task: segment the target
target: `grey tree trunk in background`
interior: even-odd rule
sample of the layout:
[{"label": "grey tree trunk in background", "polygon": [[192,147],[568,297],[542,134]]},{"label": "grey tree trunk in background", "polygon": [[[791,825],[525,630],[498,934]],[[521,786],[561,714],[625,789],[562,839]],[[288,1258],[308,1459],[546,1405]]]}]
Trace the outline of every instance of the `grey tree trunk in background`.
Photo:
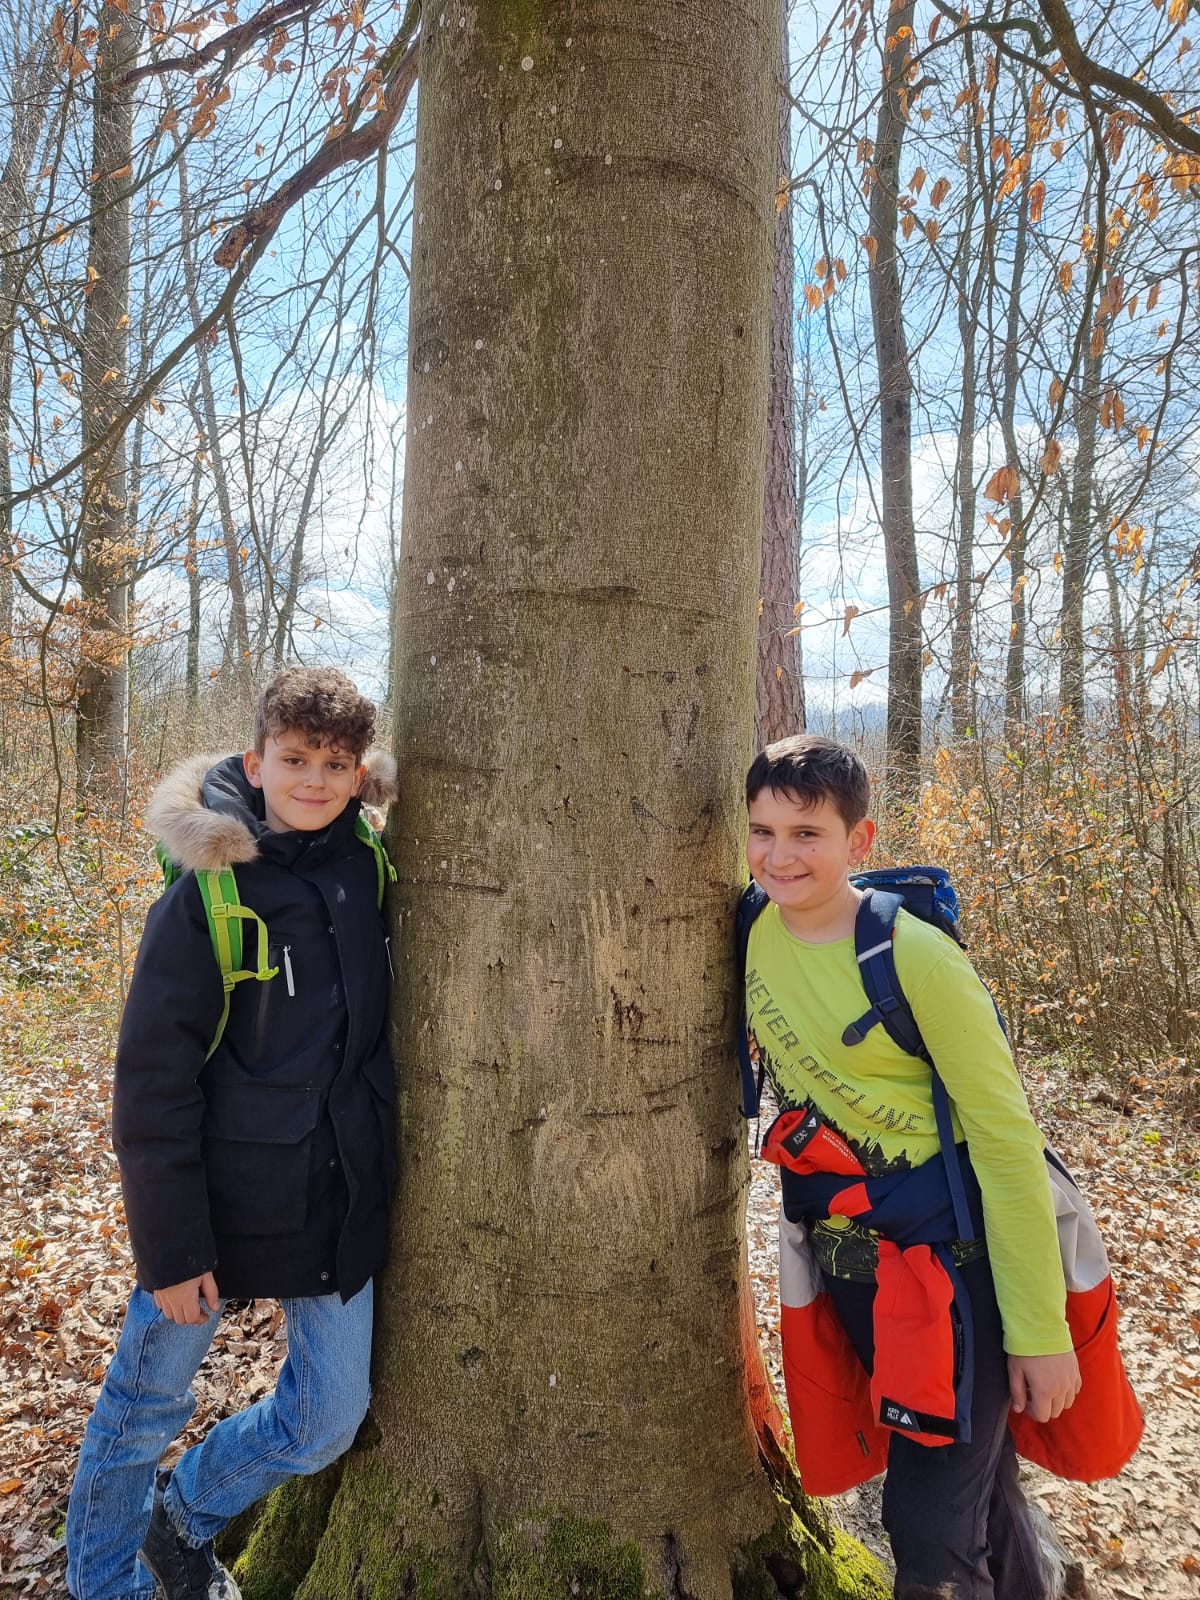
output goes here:
[{"label": "grey tree trunk in background", "polygon": [[[1005,659],[1005,737],[1015,741],[1024,727],[1026,710],[1025,667],[1028,629],[1026,519],[1024,496],[1019,482],[1005,509],[1009,522],[1007,557],[1010,583],[1009,614],[1010,627]],[[1024,168],[1016,208],[1016,226],[1010,284],[1006,292],[1005,332],[1001,366],[1002,377],[1001,426],[1007,462],[1020,472],[1016,417],[1023,355],[1022,334],[1022,302],[1029,243],[1029,219],[1031,168]]]},{"label": "grey tree trunk in background", "polygon": [[129,330],[130,209],[134,91],[115,87],[120,77],[136,60],[141,25],[135,0],[102,7],[94,91],[91,205],[88,241],[88,277],[81,364],[82,444],[89,453],[84,469],[80,526],[79,582],[84,611],[83,655],[76,706],[76,752],[78,779],[82,791],[118,765],[126,754],[128,731],[128,607],[132,533],[125,434],[121,422],[127,393]]},{"label": "grey tree trunk in background", "polygon": [[783,190],[791,175],[791,108],[787,41],[785,30],[779,91],[778,178],[781,187],[776,210],[770,320],[770,371],[759,609],[755,731],[757,748],[805,727],[805,708],[800,635],[797,626],[800,527],[798,523],[794,357],[794,255],[791,193]]},{"label": "grey tree trunk in background", "polygon": [[1059,685],[1060,711],[1070,720],[1077,734],[1082,732],[1085,714],[1084,604],[1089,572],[1089,559],[1093,538],[1093,508],[1103,360],[1101,348],[1088,340],[1084,346],[1074,408],[1074,420],[1077,444],[1071,484],[1063,563],[1060,620],[1061,659]]},{"label": "grey tree trunk in background", "polygon": [[[229,593],[231,676],[245,704],[252,698],[253,665],[240,539],[233,508],[233,495],[227,465],[211,367],[203,341],[196,348],[198,382],[203,422],[200,430],[217,498]],[[187,162],[181,137],[177,131],[172,135],[178,152],[176,166],[178,178],[181,257],[187,307],[194,327],[199,325],[203,316],[200,296],[198,250]]]},{"label": "grey tree trunk in background", "polygon": [[[952,736],[965,738],[974,722],[975,559],[977,504],[975,442],[978,423],[978,365],[977,337],[984,294],[988,284],[995,237],[991,203],[981,154],[982,138],[971,104],[967,111],[974,152],[964,163],[964,220],[959,248],[953,266],[957,306],[957,323],[961,349],[961,396],[955,468],[956,565],[955,578],[955,610],[952,624],[949,687]],[[969,35],[964,44],[971,82],[975,82],[974,50]]]},{"label": "grey tree trunk in background", "polygon": [[[748,1166],[731,1059],[730,922],[738,873],[741,786],[750,743],[766,409],[780,23],[778,0],[668,8],[646,0],[431,10],[421,48],[403,531],[397,598],[396,734],[402,789],[392,837],[397,868],[395,1051],[400,1097],[400,1169],[391,1266],[380,1287],[371,1439],[350,1456],[300,1595],[316,1600],[452,1594],[663,1594],[729,1600],[735,1571],[756,1569],[757,1593],[768,1593],[758,1540],[795,1535],[761,1465],[749,1401],[739,1293]],[[874,1594],[803,1537],[788,1559],[837,1594]],[[246,1594],[272,1593],[269,1528],[243,1562]]]},{"label": "grey tree trunk in background", "polygon": [[908,72],[915,0],[903,0],[886,14],[882,93],[878,112],[869,206],[871,304],[879,383],[881,511],[889,600],[889,668],[887,730],[888,785],[899,800],[914,793],[919,776],[922,723],[922,627],[918,565],[913,517],[911,465],[911,382],[903,316],[897,237],[900,156],[908,119]]},{"label": "grey tree trunk in background", "polygon": [[45,121],[48,97],[55,79],[55,52],[49,40],[37,37],[25,51],[14,37],[9,93],[12,101],[10,146],[0,177],[0,417],[4,429],[0,442],[0,647],[11,638],[14,626],[15,585],[12,565],[15,555],[10,503],[13,488],[10,455],[18,446],[11,428],[14,352],[19,303],[30,268],[29,258],[20,250],[23,229],[31,219],[33,199],[30,188],[32,169]]}]

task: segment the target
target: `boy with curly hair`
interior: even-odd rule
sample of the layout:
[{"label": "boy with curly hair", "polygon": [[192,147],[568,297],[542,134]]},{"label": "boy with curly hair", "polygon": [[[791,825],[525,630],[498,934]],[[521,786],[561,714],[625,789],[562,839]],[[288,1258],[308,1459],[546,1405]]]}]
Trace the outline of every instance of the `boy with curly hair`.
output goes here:
[{"label": "boy with curly hair", "polygon": [[[379,896],[382,859],[357,821],[362,804],[386,804],[394,795],[392,758],[365,755],[374,735],[375,708],[343,674],[331,668],[290,667],[275,676],[258,699],[253,747],[242,755],[188,760],[160,785],[146,820],[183,873],[150,910],[128,994],[116,1053],[113,1125],[137,1278],[116,1352],[85,1433],[67,1520],[68,1586],[74,1600],[153,1600],[157,1582],[168,1600],[237,1600],[237,1586],[214,1554],[213,1539],[235,1515],[292,1475],[316,1472],[348,1448],[368,1407],[373,1277],[385,1259],[393,1148],[392,1072],[385,1029],[389,963]],[[277,1297],[287,1317],[288,1353],[273,1394],[217,1424],[165,1474],[155,1469],[195,1407],[190,1388],[229,1298]],[[258,982],[238,982],[226,993],[197,876],[235,867],[239,901],[261,921],[242,920],[248,959],[258,936]]]}]

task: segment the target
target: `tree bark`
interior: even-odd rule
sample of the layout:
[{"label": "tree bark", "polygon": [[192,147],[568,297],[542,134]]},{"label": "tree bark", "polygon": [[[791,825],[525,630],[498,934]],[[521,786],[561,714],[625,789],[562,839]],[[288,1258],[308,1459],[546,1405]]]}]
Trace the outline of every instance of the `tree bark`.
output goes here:
[{"label": "tree bark", "polygon": [[[731,1068],[729,922],[738,868],[739,798],[752,721],[754,613],[762,510],[780,14],[777,0],[667,8],[653,0],[574,0],[574,4],[488,4],[428,17],[422,45],[409,347],[408,434],[397,618],[396,735],[403,789],[393,842],[397,866],[395,1049],[401,1099],[401,1159],[391,1267],[380,1289],[371,1438],[349,1457],[300,1595],[315,1600],[431,1595],[679,1595],[726,1600],[741,1570],[768,1593],[764,1559],[775,1559],[785,1593],[876,1594],[871,1580],[783,1513],[760,1461],[748,1399],[739,1292],[747,1163]],[[273,1592],[265,1538],[242,1563],[248,1600]]]},{"label": "tree bark", "polygon": [[94,91],[91,205],[88,248],[88,280],[81,365],[82,443],[87,451],[83,473],[79,576],[84,622],[76,713],[77,780],[82,794],[125,760],[128,734],[128,598],[134,531],[129,500],[127,446],[123,432],[105,446],[100,443],[123,412],[127,387],[129,330],[130,199],[134,103],[133,91],[115,85],[137,58],[140,24],[135,0],[105,5],[101,11]]},{"label": "tree bark", "polygon": [[[794,255],[791,193],[786,191],[776,209],[770,320],[770,374],[767,425],[767,456],[763,514],[756,696],[756,747],[804,729],[805,713],[800,643],[795,608],[798,598],[798,520],[796,462],[796,402],[794,372]],[[785,28],[779,93],[778,182],[787,185],[791,168],[791,125],[790,72]]]},{"label": "tree bark", "polygon": [[912,503],[911,456],[911,389],[900,280],[897,234],[900,155],[907,123],[914,0],[906,0],[887,11],[882,90],[877,122],[869,205],[870,295],[879,384],[881,511],[889,600],[889,671],[887,729],[888,786],[894,796],[902,800],[914,798],[919,778],[922,725],[922,632],[919,576]]}]

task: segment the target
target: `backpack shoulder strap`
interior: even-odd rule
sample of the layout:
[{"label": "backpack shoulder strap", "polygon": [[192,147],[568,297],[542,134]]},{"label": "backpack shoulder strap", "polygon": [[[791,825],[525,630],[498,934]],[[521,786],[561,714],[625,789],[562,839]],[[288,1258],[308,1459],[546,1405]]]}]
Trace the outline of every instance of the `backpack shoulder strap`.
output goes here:
[{"label": "backpack shoulder strap", "polygon": [[381,909],[387,884],[396,881],[397,873],[388,856],[381,837],[368,821],[361,811],[355,821],[354,833],[357,838],[374,852],[377,874],[377,906]]},{"label": "backpack shoulder strap", "polygon": [[844,1045],[860,1044],[874,1025],[879,1022],[900,1049],[925,1061],[931,1072],[933,1109],[959,1237],[968,1240],[974,1234],[955,1141],[948,1093],[924,1041],[901,985],[895,965],[894,942],[896,916],[903,903],[900,895],[869,888],[863,895],[856,918],[855,933],[856,957],[870,1009],[843,1032]]},{"label": "backpack shoulder strap", "polygon": [[178,862],[169,853],[162,842],[158,841],[155,845],[154,852],[162,873],[164,890],[169,888],[183,876],[184,870]]},{"label": "backpack shoulder strap", "polygon": [[745,997],[746,966],[751,927],[769,902],[766,893],[752,880],[740,897],[735,919],[735,982],[741,999],[737,1038],[737,1049],[742,1091],[742,1113],[748,1120],[758,1115],[763,1079],[763,1069],[760,1064],[757,1073],[749,1053],[747,1011]]},{"label": "backpack shoulder strap", "polygon": [[[223,1035],[228,1021],[232,991],[237,983],[248,979],[269,980],[277,975],[278,969],[267,966],[269,954],[267,929],[258,914],[241,903],[233,868],[199,871],[195,874],[204,906],[214,953],[222,979],[223,1007],[219,1022],[205,1059],[211,1058]],[[242,921],[253,922],[257,933],[257,969],[243,968],[244,948]]]},{"label": "backpack shoulder strap", "polygon": [[864,989],[870,1005],[866,1012],[844,1030],[842,1041],[847,1047],[860,1044],[875,1024],[881,1024],[898,1048],[928,1062],[929,1056],[899,980],[895,965],[894,942],[896,917],[903,903],[900,895],[868,888],[862,895],[855,921],[855,952]]}]

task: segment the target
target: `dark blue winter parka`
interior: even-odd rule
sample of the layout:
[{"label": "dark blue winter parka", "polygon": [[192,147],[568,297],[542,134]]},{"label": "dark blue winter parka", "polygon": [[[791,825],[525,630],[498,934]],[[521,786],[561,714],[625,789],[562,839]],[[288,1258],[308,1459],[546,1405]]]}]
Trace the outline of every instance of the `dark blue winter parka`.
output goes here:
[{"label": "dark blue winter parka", "polygon": [[[394,1167],[393,1084],[386,1029],[389,965],[374,853],[354,833],[358,799],[323,832],[271,832],[263,819],[262,794],[245,780],[241,756],[189,760],[163,781],[147,810],[147,823],[185,871],[149,912],[131,981],[116,1054],[113,1127],[138,1282],[151,1291],[212,1271],[223,1297],[296,1297],[338,1293],[347,1300],[380,1268],[386,1255],[389,1193]],[[240,900],[266,924],[273,979],[235,984],[227,1026],[211,1059],[206,1060],[223,1008],[222,984],[195,872],[234,866]],[[394,767],[387,756],[369,756],[364,801],[386,804],[394,785]],[[248,965],[254,964],[254,927],[244,922]]]}]

